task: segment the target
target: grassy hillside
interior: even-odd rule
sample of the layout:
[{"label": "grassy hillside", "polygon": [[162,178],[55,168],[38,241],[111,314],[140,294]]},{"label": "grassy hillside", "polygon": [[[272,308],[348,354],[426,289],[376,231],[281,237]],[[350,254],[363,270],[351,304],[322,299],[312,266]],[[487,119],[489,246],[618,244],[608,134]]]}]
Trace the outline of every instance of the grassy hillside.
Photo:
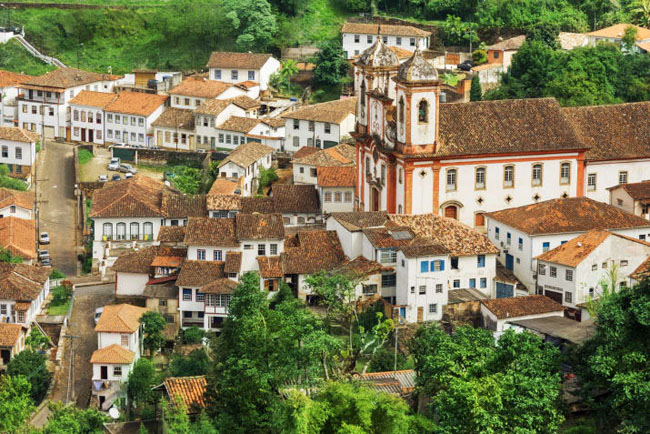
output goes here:
[{"label": "grassy hillside", "polygon": [[[227,0],[180,0],[174,1],[146,0],[136,7],[133,0],[114,0],[111,5],[128,5],[128,8],[69,9],[17,9],[12,12],[12,19],[25,25],[26,39],[46,54],[60,58],[66,65],[104,72],[111,66],[113,73],[124,73],[136,68],[155,68],[165,70],[196,70],[204,67],[212,50],[243,50],[235,42],[243,30],[243,24],[238,28],[234,26],[232,17],[227,17]],[[311,0],[293,17],[288,17],[273,11],[277,31],[262,48],[279,54],[280,48],[302,44],[317,44],[324,40],[337,36],[345,15],[336,5],[336,0]],[[5,59],[0,60],[5,68],[39,74],[39,65],[23,61],[22,56],[14,47],[9,47]],[[99,0],[87,0],[77,3],[98,4],[108,4]]]},{"label": "grassy hillside", "polygon": [[33,75],[41,75],[55,68],[44,63],[32,56],[15,40],[11,40],[6,44],[0,45],[0,69],[3,69],[19,73],[23,73]]}]

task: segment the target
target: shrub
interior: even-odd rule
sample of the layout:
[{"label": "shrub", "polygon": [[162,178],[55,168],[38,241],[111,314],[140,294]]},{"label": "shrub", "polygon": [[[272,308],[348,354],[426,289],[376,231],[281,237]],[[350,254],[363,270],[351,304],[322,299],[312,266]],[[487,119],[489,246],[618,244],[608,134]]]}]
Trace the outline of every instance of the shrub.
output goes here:
[{"label": "shrub", "polygon": [[205,334],[204,330],[197,326],[193,326],[188,328],[183,331],[183,339],[184,343],[189,344],[195,344],[200,343]]},{"label": "shrub", "polygon": [[80,148],[78,152],[78,160],[80,164],[85,164],[89,162],[93,157],[93,154],[89,151],[85,149],[81,148]]},{"label": "shrub", "polygon": [[478,65],[482,64],[487,63],[488,59],[486,50],[482,49],[478,49],[473,51],[472,55],[472,59],[475,66]]},{"label": "shrub", "polygon": [[260,179],[259,184],[258,193],[263,193],[263,190],[274,182],[278,180],[279,178],[277,174],[273,168],[266,169],[260,166]]},{"label": "shrub", "polygon": [[56,286],[52,291],[52,298],[51,305],[56,306],[62,305],[66,303],[71,295],[69,289],[63,286]]},{"label": "shrub", "polygon": [[55,280],[62,279],[66,277],[64,273],[57,269],[53,269],[49,277],[51,280]]}]

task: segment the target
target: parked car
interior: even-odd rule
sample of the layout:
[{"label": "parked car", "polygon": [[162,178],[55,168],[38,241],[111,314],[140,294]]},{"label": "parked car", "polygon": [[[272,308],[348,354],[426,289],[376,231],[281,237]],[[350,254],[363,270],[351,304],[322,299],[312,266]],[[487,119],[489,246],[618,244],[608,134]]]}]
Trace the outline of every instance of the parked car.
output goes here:
[{"label": "parked car", "polygon": [[464,71],[469,71],[471,70],[473,66],[473,62],[471,60],[467,60],[457,65],[457,68]]},{"label": "parked car", "polygon": [[48,233],[46,232],[42,232],[40,235],[39,240],[40,244],[49,244],[50,242],[50,238]]},{"label": "parked car", "polygon": [[111,171],[117,171],[119,168],[120,162],[120,158],[114,157],[112,157],[108,166],[108,170]]},{"label": "parked car", "polygon": [[123,163],[119,165],[119,172],[126,173],[130,173],[134,174],[137,173],[137,169],[131,165],[126,163]]},{"label": "parked car", "polygon": [[111,177],[111,181],[117,181],[121,180],[121,178],[119,174],[115,174]]},{"label": "parked car", "polygon": [[133,177],[133,174],[131,172],[127,172],[126,174],[125,172],[125,179],[128,179]]},{"label": "parked car", "polygon": [[39,258],[41,261],[47,258],[48,260],[50,257],[50,255],[48,250],[39,250],[38,254]]},{"label": "parked car", "polygon": [[96,325],[101,315],[104,310],[104,307],[100,307],[96,309],[93,316],[94,322]]},{"label": "parked car", "polygon": [[100,182],[107,182],[108,180],[108,176],[106,175],[99,175],[98,180]]},{"label": "parked car", "polygon": [[46,258],[40,261],[42,266],[51,267],[52,265],[50,258]]}]

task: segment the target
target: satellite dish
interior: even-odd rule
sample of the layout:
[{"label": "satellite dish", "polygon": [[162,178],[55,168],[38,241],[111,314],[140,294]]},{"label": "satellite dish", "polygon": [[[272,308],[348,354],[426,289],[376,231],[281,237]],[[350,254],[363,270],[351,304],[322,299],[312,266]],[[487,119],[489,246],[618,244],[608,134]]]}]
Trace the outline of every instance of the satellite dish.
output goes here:
[{"label": "satellite dish", "polygon": [[119,410],[115,407],[111,407],[108,413],[111,418],[115,420],[119,419],[120,415],[120,414]]}]

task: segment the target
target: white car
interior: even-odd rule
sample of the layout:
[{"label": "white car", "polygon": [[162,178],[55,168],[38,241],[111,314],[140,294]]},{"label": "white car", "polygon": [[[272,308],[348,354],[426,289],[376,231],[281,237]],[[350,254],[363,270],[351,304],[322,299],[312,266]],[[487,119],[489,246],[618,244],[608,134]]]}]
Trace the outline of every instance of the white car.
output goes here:
[{"label": "white car", "polygon": [[38,253],[39,259],[43,260],[45,259],[49,259],[50,257],[49,251],[45,250],[40,250]]},{"label": "white car", "polygon": [[132,176],[134,175],[130,172],[126,172],[124,178],[127,179],[134,177]]},{"label": "white car", "polygon": [[48,233],[46,232],[42,232],[40,235],[39,240],[40,244],[49,244],[50,242],[50,238]]},{"label": "white car", "polygon": [[131,165],[127,163],[123,163],[119,165],[119,171],[123,173],[129,173],[133,174],[137,173],[137,169]]},{"label": "white car", "polygon": [[100,182],[107,182],[108,180],[108,176],[106,175],[99,175],[98,180]]},{"label": "white car", "polygon": [[104,307],[100,307],[96,309],[93,317],[94,318],[94,322],[96,325],[101,315],[104,310]]},{"label": "white car", "polygon": [[114,157],[113,157],[108,165],[108,170],[111,171],[117,171],[119,170],[120,162],[120,158]]}]

